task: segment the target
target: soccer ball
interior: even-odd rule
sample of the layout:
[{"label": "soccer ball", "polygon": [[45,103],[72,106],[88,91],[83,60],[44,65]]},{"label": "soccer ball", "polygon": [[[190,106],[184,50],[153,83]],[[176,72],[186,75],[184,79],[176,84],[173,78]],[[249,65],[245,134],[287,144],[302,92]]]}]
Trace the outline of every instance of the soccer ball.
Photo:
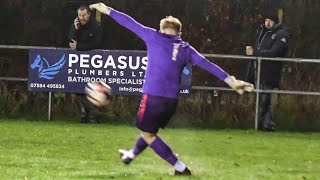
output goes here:
[{"label": "soccer ball", "polygon": [[96,106],[99,107],[106,106],[110,104],[111,102],[111,94],[112,90],[110,86],[102,82],[94,83],[88,82],[85,88],[85,93],[88,100]]}]

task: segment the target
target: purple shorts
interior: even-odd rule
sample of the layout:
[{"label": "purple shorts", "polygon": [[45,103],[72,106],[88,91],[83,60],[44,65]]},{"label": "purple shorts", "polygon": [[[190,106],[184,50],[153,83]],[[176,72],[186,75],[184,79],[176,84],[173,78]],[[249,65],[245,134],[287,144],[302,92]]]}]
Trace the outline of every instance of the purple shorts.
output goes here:
[{"label": "purple shorts", "polygon": [[168,123],[171,118],[174,114],[175,113],[178,101],[177,99],[148,95],[149,94],[144,94],[141,101],[137,116],[136,123],[136,127],[142,131],[144,132],[156,134],[159,130],[160,128],[164,128]]}]

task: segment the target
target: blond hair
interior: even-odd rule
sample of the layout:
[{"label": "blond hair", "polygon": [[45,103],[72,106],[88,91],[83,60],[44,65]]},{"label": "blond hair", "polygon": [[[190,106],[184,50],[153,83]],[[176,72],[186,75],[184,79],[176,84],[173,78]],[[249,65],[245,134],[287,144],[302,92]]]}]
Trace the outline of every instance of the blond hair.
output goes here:
[{"label": "blond hair", "polygon": [[162,19],[160,22],[160,29],[162,30],[166,28],[172,28],[176,30],[177,32],[181,32],[182,30],[182,24],[179,19],[176,18],[172,16],[167,16],[167,17]]}]

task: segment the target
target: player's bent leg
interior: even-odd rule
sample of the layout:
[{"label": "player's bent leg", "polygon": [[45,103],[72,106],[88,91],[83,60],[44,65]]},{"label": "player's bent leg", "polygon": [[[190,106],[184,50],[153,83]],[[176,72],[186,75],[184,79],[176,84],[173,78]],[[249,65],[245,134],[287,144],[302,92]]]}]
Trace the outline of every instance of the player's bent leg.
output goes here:
[{"label": "player's bent leg", "polygon": [[177,159],[177,158],[174,154],[171,149],[160,137],[155,134],[150,133],[142,132],[142,136],[144,139],[154,151],[159,156],[170,164],[175,168],[175,172],[174,175],[191,175],[191,173],[184,163]]},{"label": "player's bent leg", "polygon": [[148,145],[144,139],[140,136],[139,136],[133,149],[133,153],[135,157],[136,156],[143,152],[148,146]]}]

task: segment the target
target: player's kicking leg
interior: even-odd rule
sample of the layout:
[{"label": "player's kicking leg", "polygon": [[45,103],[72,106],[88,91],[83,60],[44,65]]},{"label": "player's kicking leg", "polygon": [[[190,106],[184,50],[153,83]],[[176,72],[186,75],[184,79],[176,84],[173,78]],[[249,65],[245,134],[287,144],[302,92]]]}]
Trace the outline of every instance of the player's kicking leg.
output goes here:
[{"label": "player's kicking leg", "polygon": [[[127,165],[129,165],[135,157],[145,150],[148,146],[148,145],[141,136],[139,136],[136,142],[134,147],[131,149],[119,149],[120,157],[123,163]],[[143,95],[142,98],[138,112],[137,116],[136,125],[138,126],[143,118],[145,118],[145,115],[147,107],[147,102],[149,102],[149,96],[147,95]]]},{"label": "player's kicking leg", "polygon": [[137,156],[142,152],[148,147],[148,145],[141,136],[139,136],[134,147],[131,149],[119,149],[120,157],[122,161],[124,164],[129,165],[136,156]]}]

